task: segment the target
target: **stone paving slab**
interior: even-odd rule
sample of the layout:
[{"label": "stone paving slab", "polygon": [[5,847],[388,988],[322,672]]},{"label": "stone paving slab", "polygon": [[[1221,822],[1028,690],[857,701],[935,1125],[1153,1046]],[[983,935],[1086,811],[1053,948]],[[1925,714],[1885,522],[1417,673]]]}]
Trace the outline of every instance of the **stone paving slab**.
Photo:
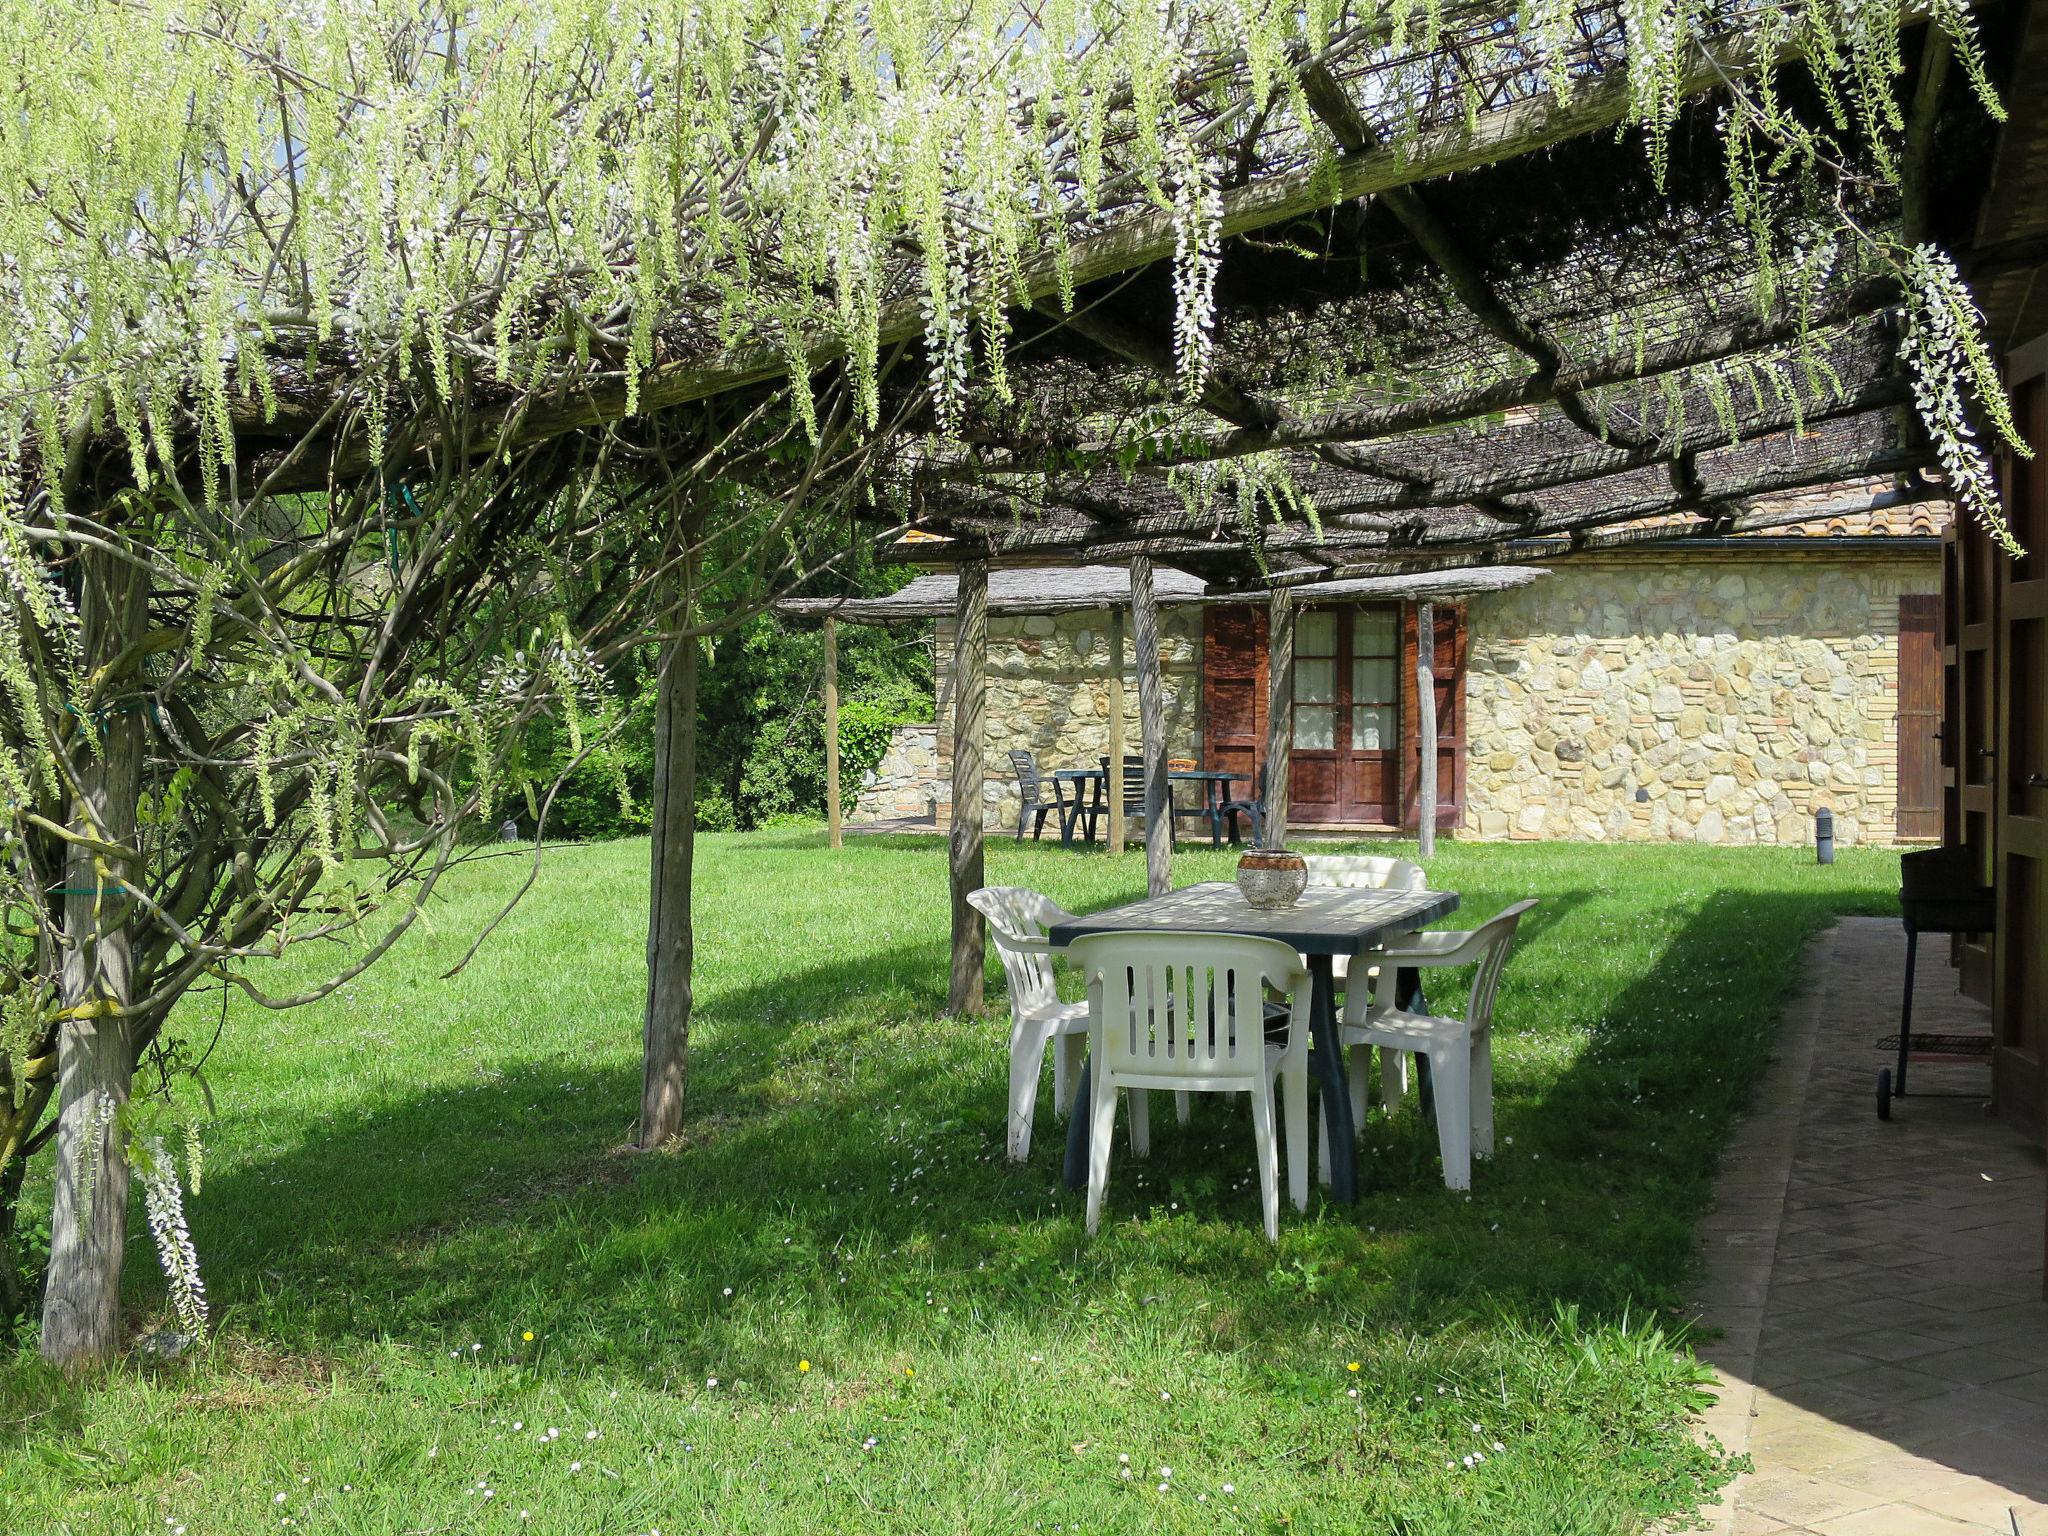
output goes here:
[{"label": "stone paving slab", "polygon": [[[1701,1431],[1754,1464],[1700,1519],[1726,1536],[2048,1536],[2048,1302],[2043,1302],[2043,1158],[2008,1124],[1987,1114],[1988,1067],[1914,1064],[1908,1096],[1885,1124],[1875,1116],[1876,1037],[1895,1028],[1903,979],[1904,935],[1895,919],[1845,919],[1810,946],[1771,1068],[1725,1156],[1714,1209],[1701,1224],[1701,1322],[1720,1334],[1700,1349],[1724,1382]],[[1931,1032],[1988,1031],[1988,1012],[1959,996],[1938,940],[1924,941],[1915,992],[1915,1026]]]}]

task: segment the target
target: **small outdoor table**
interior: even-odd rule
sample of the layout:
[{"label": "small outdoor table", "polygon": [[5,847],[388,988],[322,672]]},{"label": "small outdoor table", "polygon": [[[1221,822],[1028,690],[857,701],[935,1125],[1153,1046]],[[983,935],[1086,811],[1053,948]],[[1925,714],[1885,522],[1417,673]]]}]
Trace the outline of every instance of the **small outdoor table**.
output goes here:
[{"label": "small outdoor table", "polygon": [[[1058,950],[1087,935],[1117,932],[1166,932],[1246,935],[1278,939],[1306,957],[1311,979],[1310,1019],[1314,1067],[1321,1084],[1331,1158],[1330,1197],[1351,1204],[1358,1193],[1356,1136],[1338,1032],[1333,960],[1336,955],[1359,956],[1381,946],[1389,936],[1411,932],[1458,909],[1457,893],[1422,890],[1310,887],[1294,907],[1278,911],[1253,908],[1233,883],[1209,882],[1053,924],[1048,931],[1049,944]],[[1090,1115],[1086,1112],[1092,1080],[1092,1058],[1082,1071],[1070,1119],[1065,1172],[1069,1188],[1085,1188]]]},{"label": "small outdoor table", "polygon": [[[1051,776],[1061,825],[1062,846],[1071,846],[1074,825],[1083,824],[1085,836],[1092,842],[1097,824],[1107,811],[1107,774],[1100,768],[1057,769]],[[1200,786],[1201,806],[1176,812],[1169,806],[1169,815],[1195,815],[1208,822],[1213,846],[1220,847],[1226,816],[1222,808],[1229,798],[1229,786],[1233,780],[1251,778],[1248,774],[1218,770],[1184,769],[1169,771],[1169,783],[1191,783]],[[1073,789],[1071,802],[1063,791],[1066,787]]]}]

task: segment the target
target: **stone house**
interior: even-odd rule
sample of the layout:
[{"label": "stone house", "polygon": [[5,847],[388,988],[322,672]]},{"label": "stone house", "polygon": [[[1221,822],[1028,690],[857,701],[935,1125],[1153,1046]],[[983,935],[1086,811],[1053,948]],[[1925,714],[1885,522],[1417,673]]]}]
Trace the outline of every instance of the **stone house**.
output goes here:
[{"label": "stone house", "polygon": [[[1948,508],[1928,502],[1816,519],[1760,535],[1512,552],[1548,569],[1544,580],[1436,607],[1441,826],[1467,838],[1734,843],[1809,843],[1815,811],[1827,806],[1842,844],[1935,838],[1939,832],[1935,606]],[[1415,604],[1331,601],[1304,587],[1297,624],[1290,826],[1309,832],[1388,834],[1415,827]],[[1014,827],[1018,800],[1008,752],[1028,749],[1042,768],[1094,765],[1107,748],[1109,602],[1124,573],[1111,567],[997,571],[990,618],[986,825]],[[1265,612],[1261,601],[1208,593],[1194,577],[1163,569],[1158,577],[1168,752],[1252,775],[1266,736]],[[950,732],[905,726],[862,793],[856,819],[949,816]],[[939,719],[950,719],[951,618],[938,618],[933,636]],[[1138,741],[1135,689],[1126,687],[1126,742]],[[1017,611],[1036,594],[1054,612]]]}]

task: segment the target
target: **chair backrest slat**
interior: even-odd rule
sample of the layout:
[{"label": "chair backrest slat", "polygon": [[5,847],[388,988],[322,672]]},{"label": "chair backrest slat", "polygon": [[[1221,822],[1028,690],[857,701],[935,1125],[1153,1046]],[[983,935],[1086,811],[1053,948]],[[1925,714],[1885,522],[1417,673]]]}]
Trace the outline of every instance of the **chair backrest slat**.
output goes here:
[{"label": "chair backrest slat", "polygon": [[1532,898],[1512,904],[1474,931],[1475,938],[1483,941],[1484,948],[1474,976],[1466,1013],[1468,1023],[1475,1036],[1486,1033],[1490,1028],[1499,982],[1514,941],[1520,918],[1538,903]]},{"label": "chair backrest slat", "polygon": [[1068,952],[1088,980],[1092,1030],[1108,1071],[1183,1078],[1236,1077],[1257,1074],[1265,1058],[1265,991],[1269,985],[1293,995],[1295,1027],[1304,1027],[1308,978],[1292,948],[1275,940],[1250,937],[1118,931],[1078,939]]},{"label": "chair backrest slat", "polygon": [[1009,756],[1021,787],[1027,800],[1037,800],[1041,777],[1033,752],[1023,749],[1011,749]]}]

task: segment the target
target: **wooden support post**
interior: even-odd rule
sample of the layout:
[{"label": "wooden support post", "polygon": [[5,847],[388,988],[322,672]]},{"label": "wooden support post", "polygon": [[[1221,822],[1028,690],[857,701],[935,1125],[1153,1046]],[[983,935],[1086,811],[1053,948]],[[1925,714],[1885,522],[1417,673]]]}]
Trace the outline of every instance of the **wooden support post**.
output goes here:
[{"label": "wooden support post", "polygon": [[1420,858],[1426,861],[1434,855],[1438,791],[1438,735],[1434,665],[1435,627],[1433,604],[1425,602],[1418,605],[1416,663],[1418,719],[1418,829]]},{"label": "wooden support post", "polygon": [[983,765],[988,609],[988,568],[985,561],[968,561],[959,566],[954,663],[954,729],[950,847],[952,957],[949,992],[949,1012],[956,1016],[974,1014],[982,1008],[985,933],[981,914],[968,903],[967,896],[984,883]]},{"label": "wooden support post", "polygon": [[1123,608],[1113,605],[1109,611],[1109,631],[1110,668],[1108,690],[1108,730],[1107,755],[1111,766],[1107,786],[1116,786],[1108,795],[1108,849],[1113,856],[1125,852],[1126,836],[1125,816],[1120,780],[1121,766],[1125,752],[1125,625]]},{"label": "wooden support post", "polygon": [[828,615],[823,622],[824,651],[823,698],[828,834],[829,846],[834,850],[842,847],[841,768],[838,711],[838,650],[835,618]]},{"label": "wooden support post", "polygon": [[1292,730],[1292,675],[1295,639],[1295,604],[1291,588],[1274,589],[1269,595],[1269,687],[1265,793],[1263,813],[1265,847],[1277,850],[1286,846]]},{"label": "wooden support post", "polygon": [[[1160,635],[1151,559],[1141,556],[1132,559],[1130,567],[1143,758],[1146,858],[1149,896],[1163,895],[1171,890],[1172,830],[1160,654]],[[1122,798],[1122,761],[1112,758],[1110,777],[1112,799]]]},{"label": "wooden support post", "polygon": [[[695,734],[700,644],[695,636],[673,638],[662,646],[658,668],[653,775],[650,906],[647,945],[648,984],[643,1025],[643,1093],[637,1145],[651,1151],[681,1132],[685,1111],[688,1039],[693,1002],[693,896]],[[674,622],[687,623],[688,604],[681,605]]]}]

